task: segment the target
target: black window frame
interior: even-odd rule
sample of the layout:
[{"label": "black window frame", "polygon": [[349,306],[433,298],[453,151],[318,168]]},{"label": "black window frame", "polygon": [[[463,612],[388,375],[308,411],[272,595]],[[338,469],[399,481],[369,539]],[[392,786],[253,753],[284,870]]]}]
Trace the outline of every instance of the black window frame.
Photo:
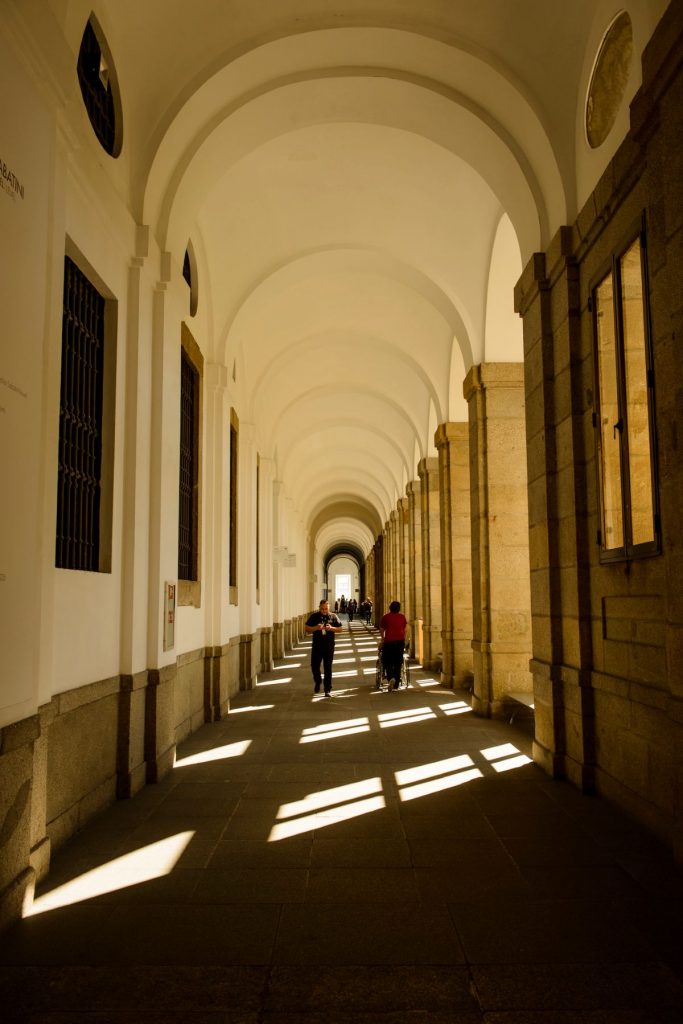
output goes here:
[{"label": "black window frame", "polygon": [[200,373],[185,349],[181,346],[180,397],[179,483],[178,551],[178,579],[196,583],[199,578],[199,393]]},{"label": "black window frame", "polygon": [[[661,553],[662,545],[658,479],[657,441],[655,407],[655,376],[650,309],[647,249],[647,223],[644,211],[590,282],[589,297],[592,331],[594,387],[593,425],[595,432],[599,522],[596,539],[599,546],[601,563],[622,562],[652,557]],[[633,545],[631,482],[630,477],[627,400],[627,383],[625,357],[621,270],[620,260],[637,239],[640,246],[646,381],[647,385],[651,488],[653,512],[653,540]],[[607,548],[605,544],[604,497],[605,480],[601,428],[601,407],[597,290],[610,274],[612,279],[612,310],[615,340],[616,388],[618,407],[618,418],[613,427],[619,438],[621,508],[624,543],[619,547]]]},{"label": "black window frame", "polygon": [[234,409],[231,408],[229,430],[229,484],[228,507],[229,516],[228,529],[228,583],[231,603],[237,603],[238,589],[239,549],[239,420]]},{"label": "black window frame", "polygon": [[101,560],[101,523],[106,323],[105,312],[106,298],[69,255],[64,256],[64,274],[60,390],[55,559],[55,568],[93,572],[107,571]]}]

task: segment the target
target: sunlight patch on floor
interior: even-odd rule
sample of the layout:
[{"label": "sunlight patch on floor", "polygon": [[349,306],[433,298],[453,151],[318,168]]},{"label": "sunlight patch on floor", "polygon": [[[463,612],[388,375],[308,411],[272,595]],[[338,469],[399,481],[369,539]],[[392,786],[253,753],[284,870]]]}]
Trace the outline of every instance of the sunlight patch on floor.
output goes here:
[{"label": "sunlight patch on floor", "polygon": [[24,909],[23,917],[34,916],[136,885],[170,874],[195,833],[191,831],[185,831],[158,841],[142,848],[117,858],[78,877],[38,897]]},{"label": "sunlight patch on floor", "polygon": [[399,798],[404,802],[456,787],[475,779],[484,777],[481,770],[475,767],[449,776],[443,776],[407,787],[399,791]]},{"label": "sunlight patch on floor", "polygon": [[303,730],[302,736],[299,741],[300,744],[306,744],[323,740],[358,734],[370,731],[369,720],[364,717],[341,722],[330,723]]},{"label": "sunlight patch on floor", "polygon": [[229,714],[231,715],[248,712],[270,709],[272,709],[276,706],[272,704],[266,705],[255,705],[236,708],[232,707],[229,708]]},{"label": "sunlight patch on floor", "polygon": [[520,753],[519,749],[511,743],[507,743],[496,746],[483,749],[479,752],[489,761],[499,760],[500,758]]},{"label": "sunlight patch on floor", "polygon": [[439,710],[445,715],[449,716],[466,713],[472,711],[471,707],[464,701],[458,701],[447,704],[438,705]]},{"label": "sunlight patch on floor", "polygon": [[302,800],[282,805],[277,812],[278,821],[270,831],[269,842],[277,841],[317,829],[382,809],[386,806],[384,798],[381,794],[382,784],[379,776],[347,785],[310,794]]},{"label": "sunlight patch on floor", "polygon": [[459,786],[474,779],[483,777],[481,771],[475,767],[472,758],[468,755],[465,754],[395,772],[395,779],[399,789],[400,801],[405,802]]},{"label": "sunlight patch on floor", "polygon": [[282,679],[257,681],[255,686],[269,686],[287,684],[292,682],[292,677],[286,677]]},{"label": "sunlight patch on floor", "polygon": [[192,765],[202,764],[224,759],[236,757],[243,755],[251,744],[252,740],[244,740],[230,744],[200,752],[180,759],[175,762],[174,768],[186,767]]},{"label": "sunlight patch on floor", "polygon": [[468,755],[464,754],[453,757],[395,772],[395,778],[397,785],[402,786],[438,776],[452,773],[474,765],[472,758]]},{"label": "sunlight patch on floor", "polygon": [[434,711],[428,707],[421,707],[423,708],[409,709],[379,714],[378,718],[381,728],[388,728],[400,725],[409,724],[436,718]]}]

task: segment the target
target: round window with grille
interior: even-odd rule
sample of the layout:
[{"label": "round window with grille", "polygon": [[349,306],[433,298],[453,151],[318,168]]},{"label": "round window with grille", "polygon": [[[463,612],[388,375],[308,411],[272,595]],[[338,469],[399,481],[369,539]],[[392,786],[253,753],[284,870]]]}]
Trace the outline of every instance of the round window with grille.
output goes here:
[{"label": "round window with grille", "polygon": [[592,149],[598,148],[607,138],[614,124],[625,95],[633,57],[633,33],[631,19],[627,12],[621,12],[612,22],[604,36],[596,57],[588,91],[585,122],[587,140]]}]

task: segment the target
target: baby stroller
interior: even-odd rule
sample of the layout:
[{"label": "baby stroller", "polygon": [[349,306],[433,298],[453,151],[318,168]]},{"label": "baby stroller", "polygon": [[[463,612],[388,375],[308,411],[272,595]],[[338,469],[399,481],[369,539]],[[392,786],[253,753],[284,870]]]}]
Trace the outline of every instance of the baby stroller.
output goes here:
[{"label": "baby stroller", "polygon": [[[380,649],[376,663],[375,672],[375,682],[374,689],[377,691],[385,689],[389,691],[389,681],[386,676],[382,660]],[[410,671],[408,647],[404,651],[400,677],[397,684],[396,689],[408,688],[410,681]]]}]

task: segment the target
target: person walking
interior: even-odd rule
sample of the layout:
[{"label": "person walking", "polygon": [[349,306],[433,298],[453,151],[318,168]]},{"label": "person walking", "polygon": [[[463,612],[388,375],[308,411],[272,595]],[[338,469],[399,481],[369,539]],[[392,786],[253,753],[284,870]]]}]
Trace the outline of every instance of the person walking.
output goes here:
[{"label": "person walking", "polygon": [[392,601],[389,606],[389,611],[383,615],[380,625],[380,649],[384,673],[388,681],[388,690],[397,689],[400,682],[402,665],[408,626],[407,620],[400,610],[401,606],[399,601]]},{"label": "person walking", "polygon": [[[329,697],[332,689],[332,663],[334,655],[335,634],[341,631],[343,627],[336,614],[330,613],[329,602],[324,598],[320,603],[318,611],[311,614],[305,624],[305,632],[312,635],[311,667],[314,683],[314,692],[319,694],[321,683],[324,687],[325,697]],[[321,661],[324,669],[324,680],[320,672]]]},{"label": "person walking", "polygon": [[372,602],[367,596],[363,604],[363,616],[367,626],[369,626],[371,621],[372,607]]}]

